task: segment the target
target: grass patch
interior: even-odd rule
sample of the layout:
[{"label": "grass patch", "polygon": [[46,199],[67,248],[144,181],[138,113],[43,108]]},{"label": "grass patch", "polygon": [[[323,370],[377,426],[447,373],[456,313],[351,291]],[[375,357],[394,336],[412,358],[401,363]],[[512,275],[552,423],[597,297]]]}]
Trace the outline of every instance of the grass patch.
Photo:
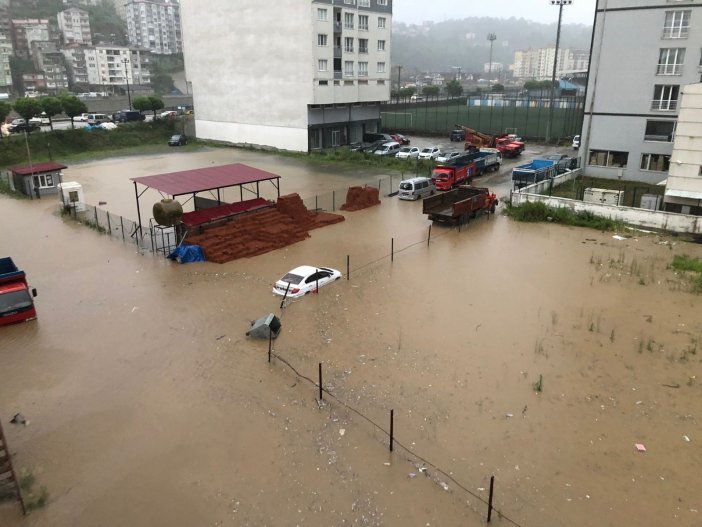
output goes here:
[{"label": "grass patch", "polygon": [[30,511],[44,507],[48,501],[49,497],[49,494],[45,486],[41,486],[38,490],[34,488],[35,482],[35,477],[32,471],[26,468],[21,468],[19,475],[19,482],[25,506],[28,512]]},{"label": "grass patch", "polygon": [[571,182],[562,184],[554,187],[550,191],[551,196],[578,200],[582,200],[585,188],[594,188],[624,191],[622,205],[636,207],[640,206],[640,199],[643,194],[648,194],[663,195],[665,188],[657,185],[653,185],[643,182],[613,179],[597,178],[580,175]]},{"label": "grass patch", "polygon": [[[27,147],[28,143],[33,163],[47,162],[51,159],[64,162],[69,160],[78,161],[122,154],[130,149],[136,149],[135,154],[143,153],[150,148],[157,147],[167,148],[168,137],[177,132],[175,123],[164,120],[131,124],[120,126],[118,130],[109,131],[97,129],[89,131],[85,128],[61,130],[28,134],[26,143],[24,134],[4,138],[0,144],[0,168],[28,164]],[[196,148],[190,145],[180,148]]]},{"label": "grass patch", "polygon": [[505,213],[511,218],[517,221],[528,222],[551,222],[560,224],[591,228],[603,231],[613,231],[620,230],[623,226],[623,222],[613,220],[599,216],[587,211],[575,212],[568,208],[556,208],[550,207],[541,202],[532,202],[516,207],[508,207]]},{"label": "grass patch", "polygon": [[697,258],[693,258],[686,255],[676,255],[673,259],[671,267],[677,271],[683,273],[690,283],[691,288],[694,293],[702,293],[702,262]]}]

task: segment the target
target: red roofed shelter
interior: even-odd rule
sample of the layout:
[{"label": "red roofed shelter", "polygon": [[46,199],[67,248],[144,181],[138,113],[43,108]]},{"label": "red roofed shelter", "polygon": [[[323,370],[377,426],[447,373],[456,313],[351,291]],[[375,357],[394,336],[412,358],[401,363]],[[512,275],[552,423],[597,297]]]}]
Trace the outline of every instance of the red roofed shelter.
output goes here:
[{"label": "red roofed shelter", "polygon": [[32,198],[40,199],[44,195],[57,194],[58,186],[62,181],[62,171],[67,166],[53,162],[48,162],[23,166],[17,166],[9,168],[10,174],[10,184],[13,189]]},{"label": "red roofed shelter", "polygon": [[[280,176],[240,163],[231,164],[143,177],[131,178],[134,183],[139,227],[141,232],[142,225],[140,198],[149,187],[173,198],[186,195],[193,199],[195,211],[184,214],[184,221],[187,225],[189,216],[194,223],[202,222],[258,208],[266,204],[266,200],[260,197],[260,181],[270,181],[280,197]],[[220,189],[239,186],[241,202],[233,206],[225,204],[221,201]],[[208,192],[213,199],[197,201],[197,193]],[[255,199],[244,200],[244,190],[251,196],[256,195]],[[139,193],[137,184],[147,187]]]}]

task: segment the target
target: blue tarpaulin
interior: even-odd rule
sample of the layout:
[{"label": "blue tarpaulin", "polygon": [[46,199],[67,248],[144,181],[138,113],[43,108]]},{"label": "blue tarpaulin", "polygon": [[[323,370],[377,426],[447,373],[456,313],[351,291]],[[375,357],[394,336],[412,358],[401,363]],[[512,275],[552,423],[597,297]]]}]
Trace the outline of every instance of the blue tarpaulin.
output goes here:
[{"label": "blue tarpaulin", "polygon": [[173,251],[168,257],[177,261],[180,263],[189,263],[206,261],[204,253],[201,247],[197,245],[186,244],[182,244]]}]

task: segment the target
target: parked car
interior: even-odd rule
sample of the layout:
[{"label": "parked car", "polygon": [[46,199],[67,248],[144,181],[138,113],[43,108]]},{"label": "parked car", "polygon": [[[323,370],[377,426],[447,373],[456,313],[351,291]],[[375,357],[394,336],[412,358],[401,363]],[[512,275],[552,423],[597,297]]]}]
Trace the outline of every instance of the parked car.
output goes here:
[{"label": "parked car", "polygon": [[87,117],[87,123],[94,126],[103,123],[110,122],[110,118],[108,115],[100,113],[89,113]]},{"label": "parked car", "polygon": [[73,120],[76,122],[87,122],[88,120],[89,113],[82,113],[81,115],[77,116],[75,116]]},{"label": "parked car", "polygon": [[342,277],[341,271],[329,268],[303,265],[293,269],[276,282],[273,287],[273,293],[281,296],[285,296],[287,291],[287,297],[294,298],[301,297],[309,293],[317,290],[317,287],[321,287],[339,279]]},{"label": "parked car", "polygon": [[15,124],[11,124],[8,131],[12,134],[17,133],[21,133],[25,132],[30,133],[34,131],[40,130],[40,128],[37,124],[25,122],[24,119],[21,119],[22,122]]},{"label": "parked car", "polygon": [[572,147],[574,150],[578,150],[580,146],[580,140],[581,136],[579,135],[575,135],[572,142]]},{"label": "parked car", "polygon": [[450,139],[452,142],[457,141],[465,141],[465,131],[464,131],[460,129],[456,129],[452,131],[450,135]]},{"label": "parked car", "polygon": [[397,154],[401,148],[399,143],[394,141],[385,143],[376,149],[374,152],[375,155],[389,156]]},{"label": "parked car", "polygon": [[418,156],[420,151],[418,147],[402,147],[395,155],[396,158],[401,159],[416,159]]},{"label": "parked car", "polygon": [[33,117],[28,122],[39,126],[46,125],[50,125],[50,121],[48,116],[47,116],[45,112],[42,112],[41,115]]},{"label": "parked car", "polygon": [[98,128],[104,130],[114,130],[118,128],[118,127],[115,123],[109,122],[103,122],[95,126]]},{"label": "parked car", "polygon": [[417,102],[424,101],[425,99],[425,97],[420,95],[415,95],[417,94],[410,96],[410,101],[413,102]]},{"label": "parked car", "polygon": [[187,139],[185,135],[181,134],[176,134],[171,137],[168,142],[169,147],[170,146],[183,146],[187,144]]},{"label": "parked car", "polygon": [[460,156],[463,153],[455,150],[454,151],[443,153],[439,156],[436,159],[437,163],[445,163],[450,160]]},{"label": "parked car", "polygon": [[421,160],[434,160],[442,154],[442,153],[439,147],[434,146],[432,147],[428,147],[421,150],[418,157]]},{"label": "parked car", "polygon": [[401,134],[390,134],[393,140],[401,144],[402,145],[409,145],[410,143],[410,138]]},{"label": "parked car", "polygon": [[137,122],[142,121],[146,118],[140,111],[132,110],[122,110],[117,112],[112,115],[112,121],[121,123],[130,122]]},{"label": "parked car", "polygon": [[169,111],[165,111],[160,114],[159,115],[159,119],[173,119],[177,117],[178,113],[179,112],[171,110]]},{"label": "parked car", "polygon": [[569,156],[566,154],[553,154],[546,157],[547,160],[552,160],[557,169],[557,173],[560,174],[568,170],[571,170],[577,167],[577,159]]}]

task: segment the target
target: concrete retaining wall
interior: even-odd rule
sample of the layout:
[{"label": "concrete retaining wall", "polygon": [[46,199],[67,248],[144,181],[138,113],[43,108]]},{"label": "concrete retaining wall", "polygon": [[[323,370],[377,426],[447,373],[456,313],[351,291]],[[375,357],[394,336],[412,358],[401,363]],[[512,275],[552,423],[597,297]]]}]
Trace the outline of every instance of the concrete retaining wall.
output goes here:
[{"label": "concrete retaining wall", "polygon": [[678,214],[637,208],[588,203],[582,201],[545,195],[548,191],[550,185],[557,186],[574,179],[580,174],[580,169],[561,175],[553,179],[540,182],[510,193],[510,201],[513,206],[519,206],[525,203],[534,202],[541,202],[550,207],[559,208],[567,207],[576,212],[589,212],[595,215],[621,221],[627,224],[631,225],[680,233],[702,234],[702,217],[698,216]]}]

